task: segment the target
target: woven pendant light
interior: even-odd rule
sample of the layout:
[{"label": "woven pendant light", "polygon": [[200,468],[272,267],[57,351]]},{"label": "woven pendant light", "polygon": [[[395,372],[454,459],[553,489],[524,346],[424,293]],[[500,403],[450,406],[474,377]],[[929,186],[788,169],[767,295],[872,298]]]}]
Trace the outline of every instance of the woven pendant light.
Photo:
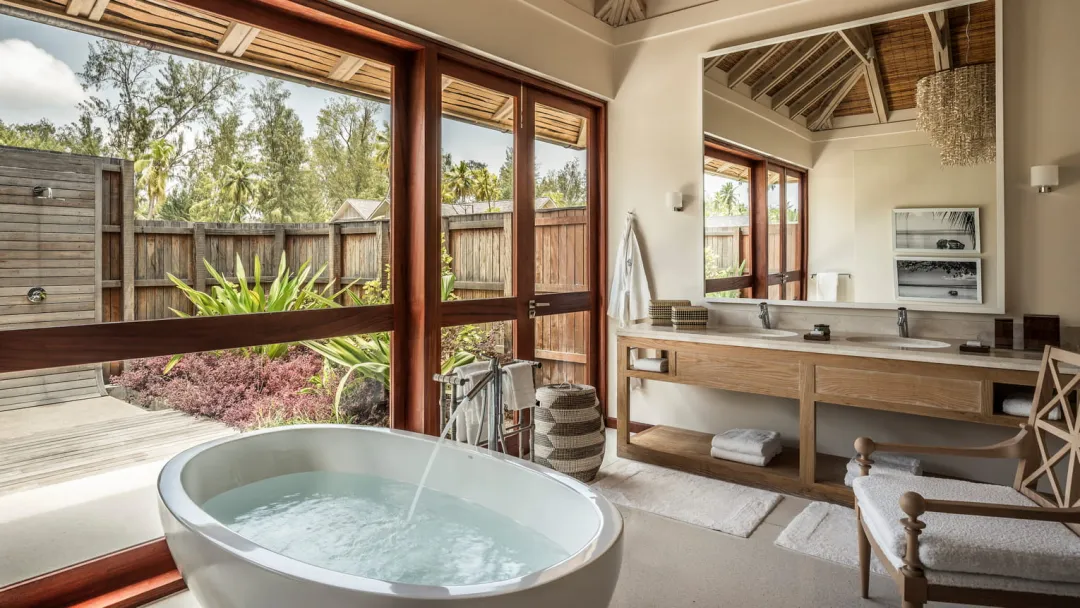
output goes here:
[{"label": "woven pendant light", "polygon": [[986,62],[937,72],[918,81],[916,92],[917,117],[916,128],[927,133],[931,141],[940,151],[942,166],[967,166],[992,162],[996,159],[996,119],[995,64]]}]

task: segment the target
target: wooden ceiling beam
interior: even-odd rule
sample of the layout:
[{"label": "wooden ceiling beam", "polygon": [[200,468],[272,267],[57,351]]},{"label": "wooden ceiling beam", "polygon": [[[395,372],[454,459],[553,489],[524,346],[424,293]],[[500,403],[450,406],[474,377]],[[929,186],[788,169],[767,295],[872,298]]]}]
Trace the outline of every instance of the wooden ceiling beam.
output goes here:
[{"label": "wooden ceiling beam", "polygon": [[727,86],[732,89],[736,86],[741,83],[779,50],[781,44],[777,44],[766,47],[761,47],[749,50],[732,68],[728,73],[728,81]]},{"label": "wooden ceiling beam", "polygon": [[873,36],[868,25],[862,27],[839,31],[839,35],[854,53],[865,63],[869,63],[871,57],[874,52]]},{"label": "wooden ceiling beam", "polygon": [[886,123],[889,119],[889,108],[881,74],[880,65],[875,54],[871,59],[870,63],[863,65],[866,78],[867,86],[873,109],[879,123]]},{"label": "wooden ceiling beam", "polygon": [[844,41],[837,41],[831,45],[823,55],[814,61],[793,80],[772,97],[772,106],[774,110],[786,105],[826,73],[834,64],[845,56],[851,53],[850,49]]},{"label": "wooden ceiling beam", "polygon": [[703,63],[703,72],[706,73],[716,67],[723,59],[724,55],[720,55],[706,59]]},{"label": "wooden ceiling beam", "polygon": [[790,115],[794,117],[803,114],[807,109],[842,83],[863,66],[861,61],[856,55],[849,55],[838,67],[796,99],[789,105]]},{"label": "wooden ceiling beam", "polygon": [[351,80],[354,75],[366,64],[366,60],[352,55],[344,54],[338,61],[328,74],[328,79],[344,82]]},{"label": "wooden ceiling beam", "polygon": [[751,98],[756,100],[765,94],[776,83],[784,79],[806,62],[810,57],[827,43],[831,36],[830,34],[821,34],[801,40],[798,45],[773,68],[754,83],[751,88]]},{"label": "wooden ceiling beam", "polygon": [[502,122],[512,114],[515,103],[515,98],[510,95],[496,111],[493,115],[493,120],[497,122]]},{"label": "wooden ceiling beam", "polygon": [[617,27],[645,19],[646,13],[645,0],[607,0],[595,13],[596,17],[612,26]]},{"label": "wooden ceiling beam", "polygon": [[831,93],[829,98],[817,111],[814,116],[809,119],[807,125],[811,131],[817,131],[822,129],[826,125],[830,123],[833,115],[838,106],[857,84],[861,80],[866,77],[865,65],[863,70],[857,69],[838,87]]},{"label": "wooden ceiling beam", "polygon": [[65,9],[65,14],[76,17],[85,17],[92,21],[100,21],[100,20],[109,4],[110,0],[69,0]]},{"label": "wooden ceiling beam", "polygon": [[244,23],[236,22],[232,22],[229,26],[218,45],[217,52],[235,57],[242,57],[251,43],[259,34],[260,30]]},{"label": "wooden ceiling beam", "polygon": [[951,68],[951,39],[948,16],[945,10],[926,12],[924,17],[931,34],[936,71],[947,70]]}]

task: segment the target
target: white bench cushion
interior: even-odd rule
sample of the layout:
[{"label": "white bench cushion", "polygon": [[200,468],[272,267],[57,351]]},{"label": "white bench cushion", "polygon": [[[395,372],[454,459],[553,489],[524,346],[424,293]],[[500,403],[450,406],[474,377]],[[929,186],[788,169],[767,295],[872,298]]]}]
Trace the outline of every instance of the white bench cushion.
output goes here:
[{"label": "white bench cushion", "polygon": [[[928,512],[919,518],[927,524],[920,538],[919,558],[927,571],[981,574],[1044,581],[1080,583],[1080,538],[1062,524],[1057,523]],[[853,487],[863,518],[879,546],[892,557],[901,558],[905,554],[906,536],[901,520],[907,517],[899,507],[899,499],[905,492],[914,491],[928,499],[951,500],[1019,506],[1036,506],[1033,502],[1009,487],[927,477],[875,475],[856,478]]]}]

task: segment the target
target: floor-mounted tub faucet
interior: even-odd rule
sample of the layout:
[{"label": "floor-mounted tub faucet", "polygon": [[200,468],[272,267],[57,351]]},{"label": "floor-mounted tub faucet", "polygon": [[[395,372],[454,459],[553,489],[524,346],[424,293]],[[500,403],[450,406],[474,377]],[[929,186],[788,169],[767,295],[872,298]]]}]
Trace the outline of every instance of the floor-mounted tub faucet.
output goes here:
[{"label": "floor-mounted tub faucet", "polygon": [[897,323],[899,336],[905,338],[909,337],[908,316],[906,307],[901,307],[897,309],[898,316]]},{"label": "floor-mounted tub faucet", "polygon": [[770,320],[768,306],[766,302],[761,302],[759,305],[759,312],[758,316],[761,321],[762,327],[764,329],[771,329],[771,322]]}]

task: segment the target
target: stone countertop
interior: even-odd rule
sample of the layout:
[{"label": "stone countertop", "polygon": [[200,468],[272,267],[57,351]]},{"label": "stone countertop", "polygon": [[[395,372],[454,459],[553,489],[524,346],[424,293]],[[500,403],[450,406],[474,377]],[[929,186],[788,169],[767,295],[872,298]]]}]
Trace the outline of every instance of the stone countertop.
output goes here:
[{"label": "stone countertop", "polygon": [[767,349],[835,355],[864,357],[999,369],[1039,372],[1043,353],[1023,351],[991,349],[988,354],[965,353],[958,350],[959,345],[966,341],[934,338],[912,338],[938,341],[948,343],[949,347],[933,348],[908,348],[880,346],[850,341],[846,338],[878,337],[886,339],[892,337],[882,335],[833,333],[830,342],[809,341],[803,338],[803,332],[792,330],[796,335],[785,337],[755,337],[738,333],[757,331],[752,327],[712,327],[704,329],[685,329],[677,330],[672,327],[652,326],[645,322],[618,329],[617,336]]}]

